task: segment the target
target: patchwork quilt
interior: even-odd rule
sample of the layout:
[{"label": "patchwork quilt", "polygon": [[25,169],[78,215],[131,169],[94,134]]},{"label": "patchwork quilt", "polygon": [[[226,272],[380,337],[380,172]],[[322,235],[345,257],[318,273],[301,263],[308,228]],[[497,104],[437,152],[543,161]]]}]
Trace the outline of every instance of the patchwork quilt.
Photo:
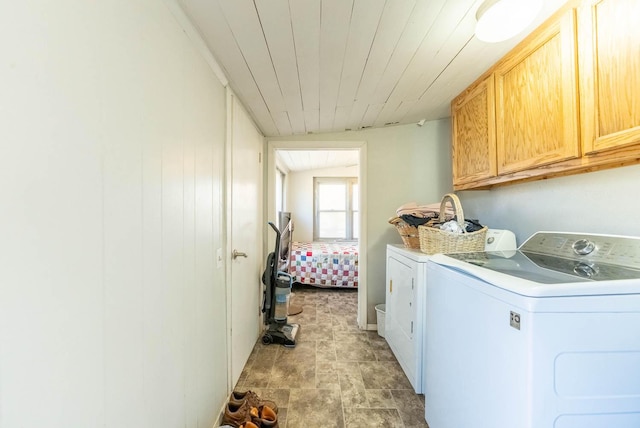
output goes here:
[{"label": "patchwork quilt", "polygon": [[329,242],[293,242],[291,246],[289,269],[289,273],[294,277],[294,281],[305,284],[323,287],[358,287],[358,243],[350,242],[333,243]]}]

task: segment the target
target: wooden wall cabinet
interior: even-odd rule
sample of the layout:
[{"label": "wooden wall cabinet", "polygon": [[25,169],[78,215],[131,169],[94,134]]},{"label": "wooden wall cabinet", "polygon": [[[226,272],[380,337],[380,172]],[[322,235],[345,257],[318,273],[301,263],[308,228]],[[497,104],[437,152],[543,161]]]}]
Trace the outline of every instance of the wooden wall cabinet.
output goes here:
[{"label": "wooden wall cabinet", "polygon": [[[640,163],[640,26],[637,21],[640,11],[640,2],[636,0],[572,0],[527,38],[452,102],[454,190],[487,188],[507,183],[534,180]],[[490,108],[491,82],[494,82],[495,111]]]},{"label": "wooden wall cabinet", "polygon": [[452,131],[454,144],[452,148],[453,174],[454,183],[468,183],[496,176],[495,111],[495,99],[494,76],[490,75],[458,96],[452,103]]},{"label": "wooden wall cabinet", "polygon": [[505,57],[495,68],[496,90],[496,133],[498,174],[502,174],[525,170],[542,165],[578,157],[580,153],[578,126],[576,59],[575,10],[569,10],[559,19],[547,26],[525,45]]},{"label": "wooden wall cabinet", "polygon": [[636,0],[603,0],[589,2],[579,9],[579,36],[581,128],[584,151],[587,155],[634,144],[640,143],[640,26],[638,20],[640,16],[640,2]]}]

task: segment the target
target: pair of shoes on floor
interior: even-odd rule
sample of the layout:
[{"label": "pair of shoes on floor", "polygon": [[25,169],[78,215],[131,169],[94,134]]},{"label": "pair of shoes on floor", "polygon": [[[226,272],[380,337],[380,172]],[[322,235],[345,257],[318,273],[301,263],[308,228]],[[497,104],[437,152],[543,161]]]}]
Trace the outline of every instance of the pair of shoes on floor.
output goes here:
[{"label": "pair of shoes on floor", "polygon": [[262,406],[259,408],[249,406],[248,402],[245,401],[239,406],[229,403],[226,407],[224,416],[222,421],[223,425],[229,425],[233,427],[246,428],[277,428],[278,426],[277,415],[274,410],[267,406]]},{"label": "pair of shoes on floor", "polygon": [[277,415],[278,411],[278,407],[274,401],[270,400],[264,400],[261,398],[254,392],[249,390],[243,392],[233,391],[229,399],[229,403],[233,403],[235,405],[241,405],[243,401],[248,401],[251,407],[259,408],[262,406],[267,406],[273,410]]}]

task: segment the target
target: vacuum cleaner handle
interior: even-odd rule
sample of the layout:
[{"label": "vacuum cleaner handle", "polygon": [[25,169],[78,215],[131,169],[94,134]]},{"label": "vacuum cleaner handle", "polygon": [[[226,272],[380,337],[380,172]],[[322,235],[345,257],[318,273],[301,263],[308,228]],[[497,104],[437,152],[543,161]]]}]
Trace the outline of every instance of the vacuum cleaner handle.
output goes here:
[{"label": "vacuum cleaner handle", "polygon": [[279,229],[277,228],[273,222],[267,222],[276,233],[275,247],[274,252],[276,256],[275,271],[274,269],[273,279],[275,282],[277,267],[278,269],[278,264],[280,260],[280,247],[281,233]]},{"label": "vacuum cleaner handle", "polygon": [[276,233],[277,242],[278,241],[279,241],[281,237],[281,233],[279,229],[277,228],[273,222],[268,222],[268,223],[271,227]]}]

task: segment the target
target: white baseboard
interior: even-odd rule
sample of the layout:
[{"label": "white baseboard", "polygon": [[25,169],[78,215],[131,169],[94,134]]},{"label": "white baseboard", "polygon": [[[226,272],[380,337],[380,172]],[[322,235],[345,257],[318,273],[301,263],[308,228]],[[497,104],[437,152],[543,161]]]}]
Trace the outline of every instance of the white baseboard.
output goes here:
[{"label": "white baseboard", "polygon": [[224,414],[225,408],[227,404],[227,401],[225,400],[218,414],[218,416],[214,425],[212,428],[220,427],[222,424],[222,419]]},{"label": "white baseboard", "polygon": [[377,331],[377,324],[367,324],[367,326],[366,330],[371,331]]}]

